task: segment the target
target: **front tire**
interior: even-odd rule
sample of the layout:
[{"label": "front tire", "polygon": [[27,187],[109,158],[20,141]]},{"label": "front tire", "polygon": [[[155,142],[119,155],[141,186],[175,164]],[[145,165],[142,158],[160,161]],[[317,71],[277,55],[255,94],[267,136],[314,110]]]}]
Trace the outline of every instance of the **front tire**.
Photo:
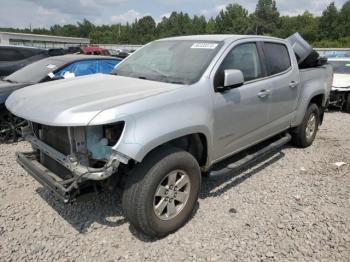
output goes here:
[{"label": "front tire", "polygon": [[195,207],[200,190],[201,180],[201,175],[198,163],[192,155],[179,149],[170,148],[161,148],[147,156],[142,163],[138,164],[127,176],[126,187],[123,194],[123,209],[126,217],[133,226],[138,230],[151,237],[163,237],[175,231],[183,226],[189,219]]},{"label": "front tire", "polygon": [[304,148],[311,146],[316,136],[320,122],[320,115],[321,115],[319,107],[315,104],[310,104],[304,117],[302,124],[296,128],[292,134],[292,140],[293,144],[299,147]]}]

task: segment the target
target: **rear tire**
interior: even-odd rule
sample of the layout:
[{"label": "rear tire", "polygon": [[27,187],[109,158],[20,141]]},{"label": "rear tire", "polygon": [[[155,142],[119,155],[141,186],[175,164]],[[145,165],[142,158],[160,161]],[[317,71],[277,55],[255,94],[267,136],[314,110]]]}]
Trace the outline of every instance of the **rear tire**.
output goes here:
[{"label": "rear tire", "polygon": [[320,111],[319,107],[315,104],[310,104],[307,110],[301,125],[296,128],[295,129],[293,133],[292,131],[292,143],[298,147],[305,148],[311,146],[316,136],[320,122]]},{"label": "rear tire", "polygon": [[136,229],[151,237],[163,237],[175,231],[183,226],[189,219],[194,209],[197,202],[201,184],[201,175],[198,163],[194,157],[187,152],[174,148],[161,148],[148,156],[127,175],[126,183],[126,187],[124,191],[122,203],[125,216]]},{"label": "rear tire", "polygon": [[344,106],[344,110],[345,112],[350,113],[350,93],[346,95],[346,101]]}]

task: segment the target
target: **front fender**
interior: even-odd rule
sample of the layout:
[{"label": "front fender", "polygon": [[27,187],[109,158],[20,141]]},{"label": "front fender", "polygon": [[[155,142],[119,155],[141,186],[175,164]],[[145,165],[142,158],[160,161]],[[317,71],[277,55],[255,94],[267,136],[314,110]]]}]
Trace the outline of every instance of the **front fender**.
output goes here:
[{"label": "front fender", "polygon": [[214,122],[212,106],[212,102],[208,93],[210,88],[205,79],[192,86],[179,88],[173,91],[164,93],[129,103],[102,112],[90,123],[93,125],[100,123],[107,119],[112,119],[125,122],[124,130],[117,144],[112,148],[116,151],[140,163],[148,153],[159,146],[180,137],[192,134],[202,134],[207,138],[208,158],[210,162],[212,143],[212,131]]},{"label": "front fender", "polygon": [[[210,137],[210,132],[208,127],[203,125],[187,125],[183,121],[181,125],[178,121],[169,121],[161,125],[152,124],[151,122],[147,123],[142,121],[137,121],[129,116],[122,135],[117,145],[113,149],[139,162],[141,162],[147,154],[157,147],[177,138],[192,134],[202,134],[206,137],[208,149],[212,148],[212,143]],[[207,155],[211,155],[209,151]]]},{"label": "front fender", "polygon": [[208,139],[209,135],[209,131],[204,127],[196,126],[192,126],[194,127],[189,127],[179,130],[177,130],[173,132],[163,134],[159,136],[154,139],[149,141],[138,150],[134,156],[134,160],[141,162],[145,156],[155,148],[177,138],[192,134],[204,134],[208,142],[211,139]]}]

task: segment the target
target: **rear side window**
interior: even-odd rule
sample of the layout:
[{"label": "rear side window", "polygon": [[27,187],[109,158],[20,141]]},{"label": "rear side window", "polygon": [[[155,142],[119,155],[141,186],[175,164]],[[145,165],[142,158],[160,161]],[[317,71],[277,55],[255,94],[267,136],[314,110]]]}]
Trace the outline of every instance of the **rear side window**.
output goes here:
[{"label": "rear side window", "polygon": [[287,48],[285,45],[276,43],[264,43],[264,47],[265,59],[269,73],[269,75],[274,75],[285,71],[291,67],[291,63],[289,53]]},{"label": "rear side window", "polygon": [[0,49],[0,61],[16,61],[24,59],[24,56],[23,56],[18,52],[16,50],[10,49]]}]

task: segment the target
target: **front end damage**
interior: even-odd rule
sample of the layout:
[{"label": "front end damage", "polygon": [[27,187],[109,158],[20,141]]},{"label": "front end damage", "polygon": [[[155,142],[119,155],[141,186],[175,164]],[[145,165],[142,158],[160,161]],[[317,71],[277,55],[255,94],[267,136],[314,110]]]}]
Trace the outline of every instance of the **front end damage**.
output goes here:
[{"label": "front end damage", "polygon": [[30,142],[33,148],[33,152],[27,153],[17,153],[17,160],[24,169],[39,182],[47,188],[66,203],[74,201],[80,196],[93,192],[99,192],[105,182],[114,175],[118,173],[118,169],[121,164],[127,164],[129,160],[127,157],[115,151],[113,148],[118,142],[122,134],[124,127],[124,122],[119,122],[113,125],[81,127],[59,127],[47,126],[31,122],[29,122],[29,125],[23,129],[23,137]]},{"label": "front end damage", "polygon": [[347,101],[347,98],[350,93],[350,86],[345,88],[337,87],[332,87],[332,89],[330,95],[330,102],[329,104],[330,106],[341,110],[342,109],[344,108]]}]

